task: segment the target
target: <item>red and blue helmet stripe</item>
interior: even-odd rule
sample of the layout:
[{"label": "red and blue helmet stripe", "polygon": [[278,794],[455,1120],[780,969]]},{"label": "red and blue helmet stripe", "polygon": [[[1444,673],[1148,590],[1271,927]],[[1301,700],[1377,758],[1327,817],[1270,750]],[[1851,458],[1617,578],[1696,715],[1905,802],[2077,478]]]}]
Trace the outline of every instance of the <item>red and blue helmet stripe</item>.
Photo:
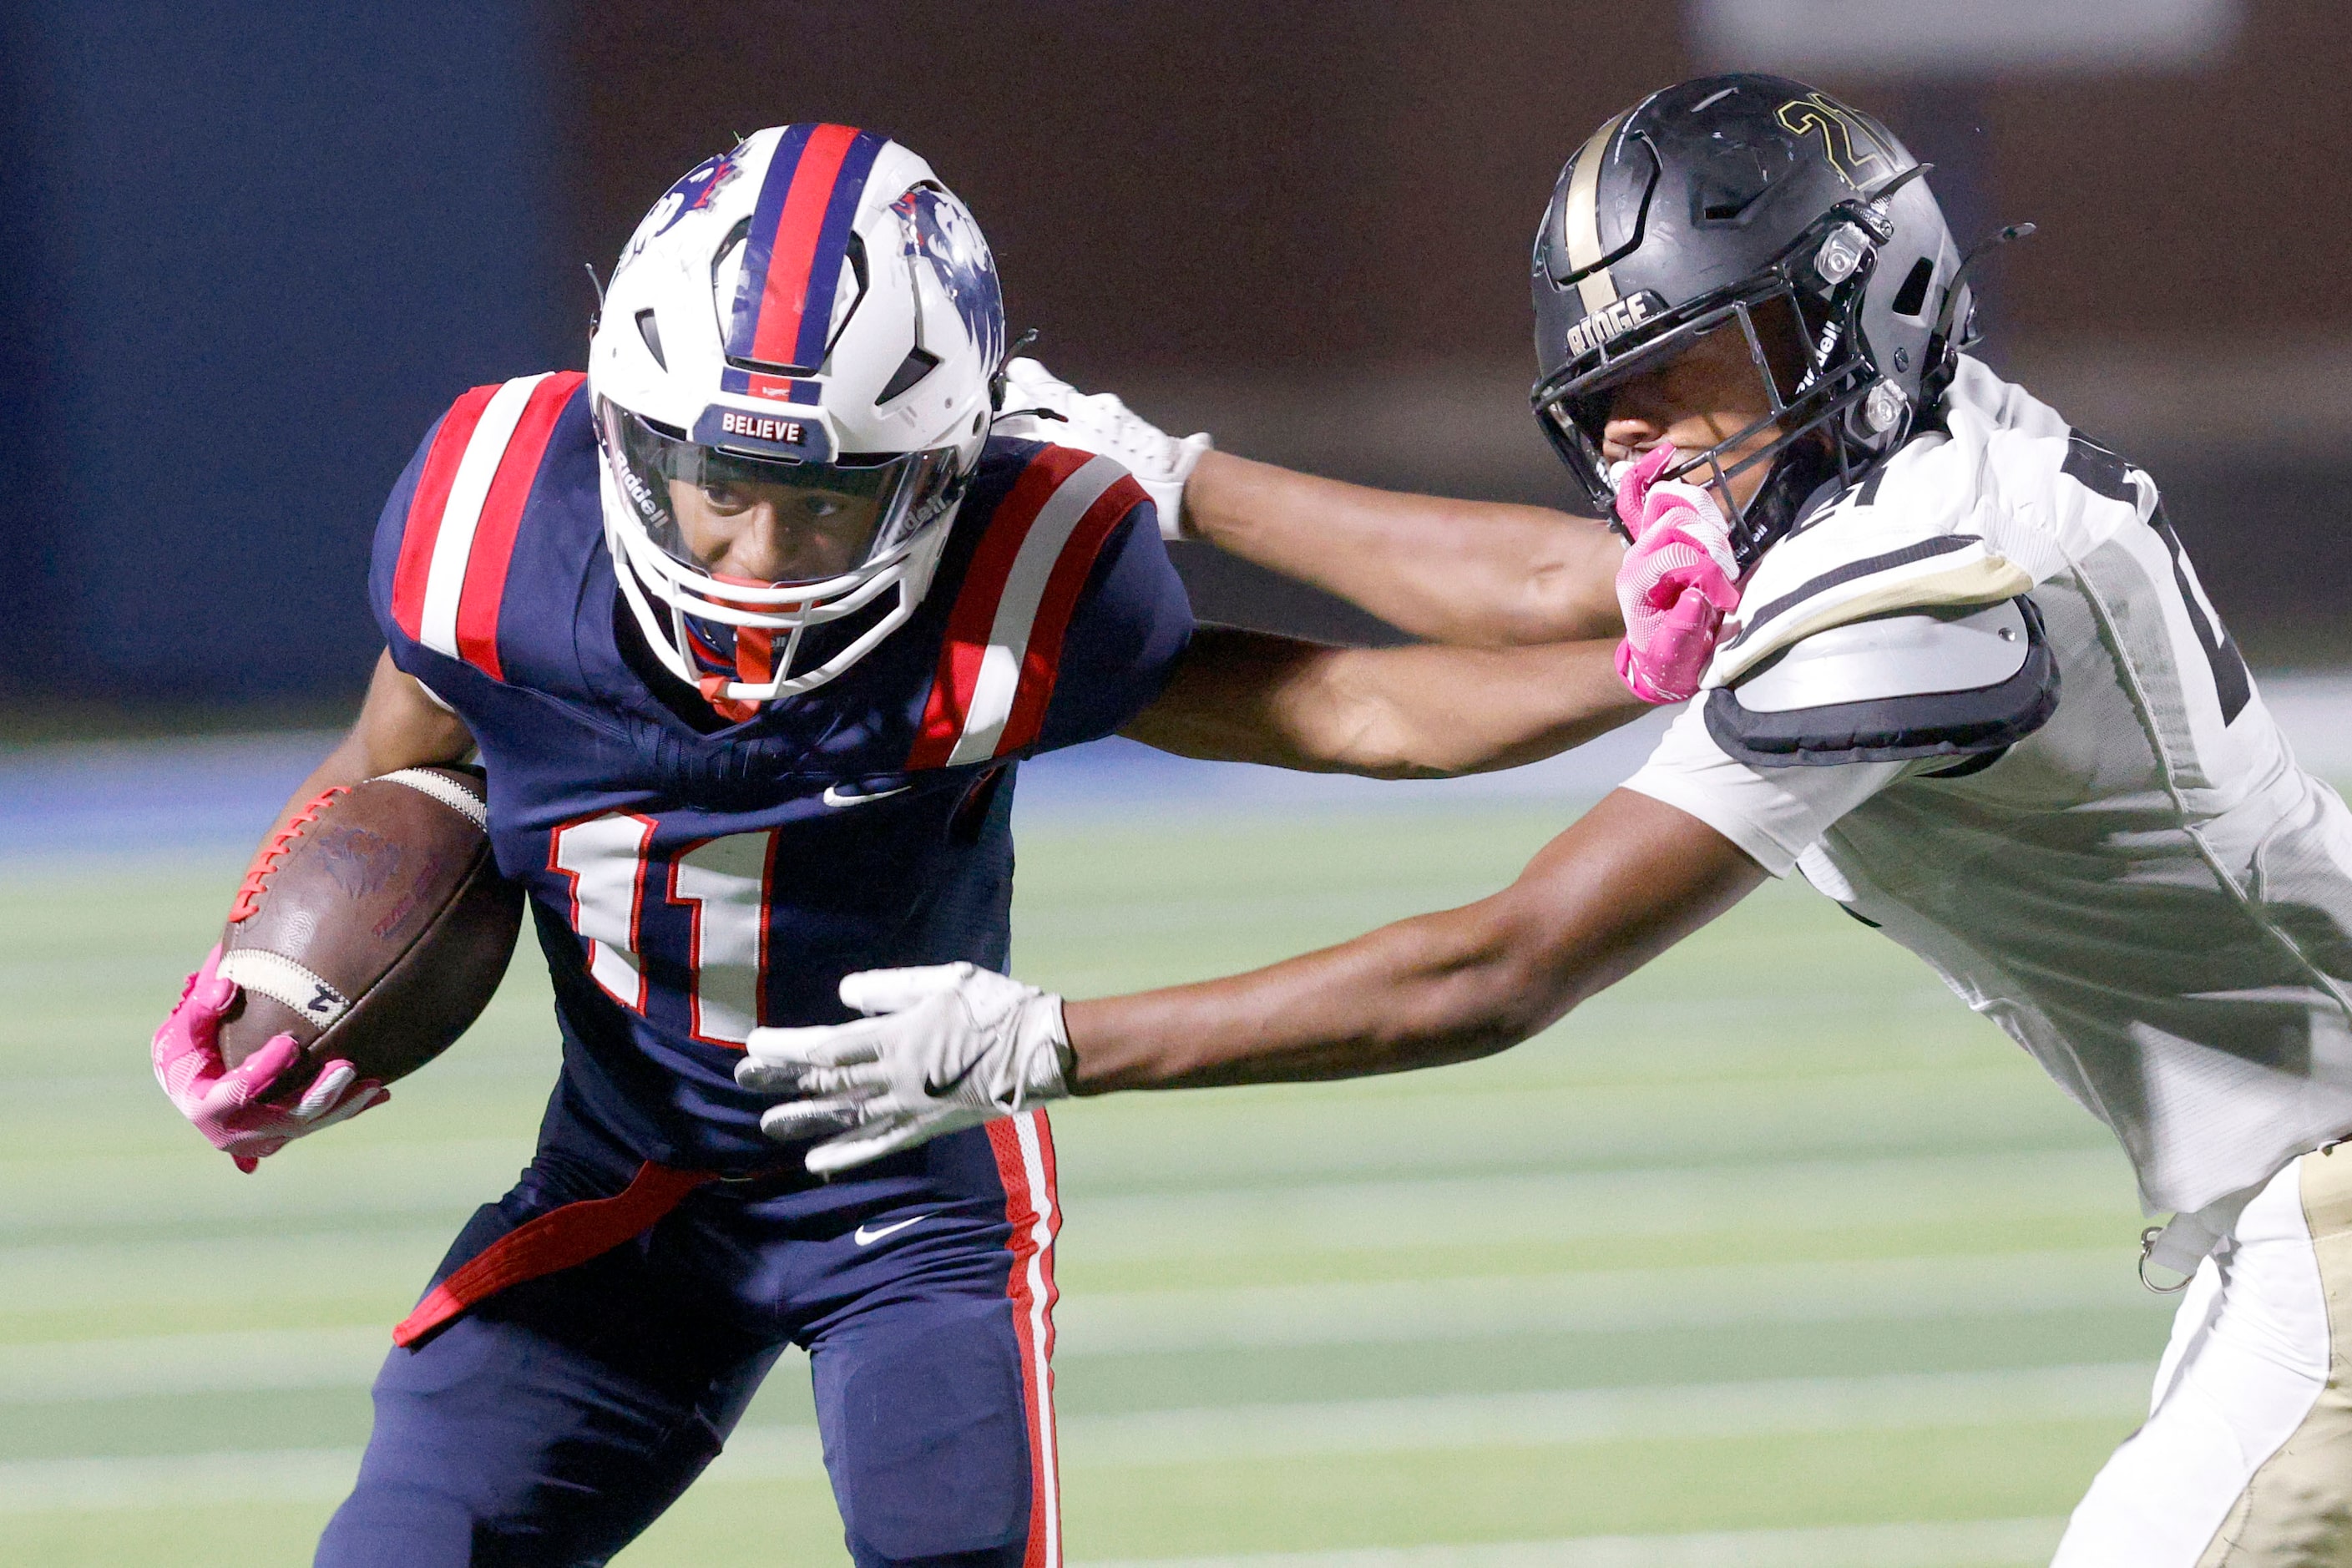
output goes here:
[{"label": "red and blue helmet stripe", "polygon": [[729,367],[721,371],[721,391],[734,395],[756,396],[800,405],[814,405],[822,403],[821,384],[817,382],[771,375]]},{"label": "red and blue helmet stripe", "polygon": [[822,363],[852,226],[868,176],[887,138],[845,125],[800,123],[783,128],[768,166],[751,219],[727,343],[729,360],[812,374]]}]

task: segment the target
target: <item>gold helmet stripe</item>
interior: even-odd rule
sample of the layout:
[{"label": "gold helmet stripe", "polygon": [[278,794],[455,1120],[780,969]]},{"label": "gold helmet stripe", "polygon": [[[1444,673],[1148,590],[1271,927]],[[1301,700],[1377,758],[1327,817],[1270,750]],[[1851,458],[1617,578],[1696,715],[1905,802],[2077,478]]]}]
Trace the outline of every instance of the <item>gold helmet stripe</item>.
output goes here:
[{"label": "gold helmet stripe", "polygon": [[1598,225],[1597,187],[1609,144],[1631,110],[1612,118],[1598,130],[1575,155],[1563,216],[1564,237],[1571,273],[1591,268],[1576,286],[1588,314],[1616,302],[1620,296],[1608,268],[1600,265],[1603,253]]}]

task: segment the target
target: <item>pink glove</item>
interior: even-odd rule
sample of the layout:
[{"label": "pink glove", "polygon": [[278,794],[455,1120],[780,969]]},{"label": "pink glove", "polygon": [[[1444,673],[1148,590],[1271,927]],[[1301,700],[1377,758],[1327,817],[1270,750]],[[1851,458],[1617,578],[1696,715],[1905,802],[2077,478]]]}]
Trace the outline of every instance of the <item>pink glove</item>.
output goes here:
[{"label": "pink glove", "polygon": [[263,1102],[258,1099],[302,1055],[291,1034],[278,1035],[233,1069],[224,1069],[217,1045],[219,1023],[239,991],[236,984],[215,974],[222,950],[216,944],[198,972],[189,977],[180,1001],[152,1038],[151,1057],[158,1080],[174,1105],[215,1147],[227,1152],[241,1171],[251,1173],[260,1161],[292,1140],[355,1115],[390,1098],[381,1080],[359,1079],[351,1061],[337,1059],[325,1064],[292,1106]]},{"label": "pink glove", "polygon": [[1680,458],[1676,448],[1661,445],[1623,470],[1618,479],[1617,510],[1633,543],[1616,576],[1616,591],[1627,632],[1615,655],[1619,677],[1643,702],[1663,703],[1685,700],[1696,693],[1723,618],[1740,602],[1727,527],[1712,496],[1702,488],[1679,481],[1659,481],[1656,476]]}]

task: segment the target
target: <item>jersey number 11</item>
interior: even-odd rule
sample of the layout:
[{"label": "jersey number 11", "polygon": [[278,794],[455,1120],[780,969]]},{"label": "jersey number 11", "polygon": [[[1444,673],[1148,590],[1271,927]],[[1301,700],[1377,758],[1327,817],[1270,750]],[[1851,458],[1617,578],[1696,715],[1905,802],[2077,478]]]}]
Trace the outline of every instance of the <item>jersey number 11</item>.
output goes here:
[{"label": "jersey number 11", "polygon": [[652,895],[687,914],[688,932],[684,989],[691,1036],[704,1043],[740,1048],[760,1022],[768,956],[768,910],[774,870],[777,833],[771,830],[696,840],[656,857],[651,848],[656,821],[635,813],[611,813],[564,825],[551,835],[550,868],[567,877],[572,886],[571,925],[586,945],[589,973],[608,994],[643,1016],[647,1010],[650,985],[644,954],[646,899]]}]

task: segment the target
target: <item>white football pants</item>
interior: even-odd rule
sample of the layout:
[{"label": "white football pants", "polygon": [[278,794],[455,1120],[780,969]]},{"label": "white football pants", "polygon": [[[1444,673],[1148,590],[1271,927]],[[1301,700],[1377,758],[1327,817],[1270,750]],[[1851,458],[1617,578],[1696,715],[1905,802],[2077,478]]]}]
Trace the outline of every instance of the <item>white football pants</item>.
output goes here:
[{"label": "white football pants", "polygon": [[2113,1454],[2072,1518],[2052,1568],[2352,1568],[2352,1143],[2300,1157],[2273,1178],[2243,1211],[2231,1236],[2201,1264],[2185,1293],[2157,1377],[2147,1422]]}]

